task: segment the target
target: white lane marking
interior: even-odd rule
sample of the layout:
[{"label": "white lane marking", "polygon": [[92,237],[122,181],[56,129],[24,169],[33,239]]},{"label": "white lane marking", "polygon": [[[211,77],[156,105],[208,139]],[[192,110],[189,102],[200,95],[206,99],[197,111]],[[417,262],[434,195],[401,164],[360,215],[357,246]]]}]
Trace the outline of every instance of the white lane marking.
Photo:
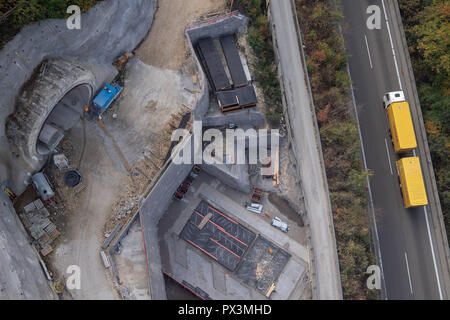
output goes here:
[{"label": "white lane marking", "polygon": [[416,150],[414,148],[413,153],[414,157],[418,156],[416,154]]},{"label": "white lane marking", "polygon": [[390,27],[386,11],[384,0],[382,0],[383,9],[384,11],[387,28],[389,36],[392,53],[394,58],[394,62],[398,79],[400,88],[400,90],[403,90],[398,64],[393,42],[392,35],[390,29]]},{"label": "white lane marking", "polygon": [[436,259],[434,251],[433,241],[432,241],[428,216],[427,208],[425,207],[424,206],[425,217],[426,219],[427,229],[432,255],[435,272],[437,282],[438,286],[439,296],[440,296],[440,300],[443,300],[443,296],[441,287],[440,280],[437,268]]},{"label": "white lane marking", "polygon": [[372,58],[371,60],[371,55],[368,43],[368,40],[366,35],[364,35],[365,37],[365,41],[368,54],[370,65],[371,69],[373,69]]},{"label": "white lane marking", "polygon": [[382,1],[383,10],[384,12],[385,18],[387,21],[387,15],[384,1]]},{"label": "white lane marking", "polygon": [[[388,294],[386,288],[382,259],[380,245],[379,237],[378,233],[377,224],[373,202],[373,198],[371,188],[369,177],[366,177],[368,188],[369,196],[369,200],[371,208],[372,217],[374,224],[374,231],[377,244],[376,249],[379,260],[381,272],[381,277],[383,282],[383,286],[385,295],[385,299],[388,300]],[[356,99],[354,93],[354,88],[352,82],[350,81],[351,92],[353,104],[357,122],[358,130],[362,152],[363,158],[364,168],[366,172],[368,170],[363,141],[360,124],[359,117],[356,105]],[[352,79],[349,64],[347,64],[347,71]]]},{"label": "white lane marking", "polygon": [[407,255],[406,251],[405,254],[404,252],[405,258],[407,270],[409,283],[411,294],[413,294],[413,291],[411,278],[409,266]]},{"label": "white lane marking", "polygon": [[390,156],[389,151],[387,140],[385,137],[385,142],[387,154],[388,158],[389,164],[391,175],[393,175],[392,165],[391,164],[391,160]]}]

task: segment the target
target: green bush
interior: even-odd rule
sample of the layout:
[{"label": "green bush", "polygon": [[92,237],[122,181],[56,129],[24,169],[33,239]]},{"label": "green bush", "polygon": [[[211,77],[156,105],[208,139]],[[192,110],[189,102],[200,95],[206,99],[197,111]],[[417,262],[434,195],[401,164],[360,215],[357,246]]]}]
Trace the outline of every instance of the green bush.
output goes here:
[{"label": "green bush", "polygon": [[101,0],[4,0],[0,2],[0,15],[4,14],[17,5],[17,7],[4,23],[0,24],[0,48],[2,47],[10,40],[25,26],[41,20],[53,18],[58,19],[70,16],[65,12],[70,5],[78,5],[83,13]]},{"label": "green bush", "polygon": [[271,31],[266,13],[266,1],[262,0],[243,0],[234,2],[235,8],[250,18],[248,34],[248,41],[256,57],[258,58],[254,66],[255,70],[255,81],[263,88],[264,100],[267,105],[266,112],[266,120],[273,126],[278,127],[283,120],[283,112],[281,92],[274,60],[274,54]]}]

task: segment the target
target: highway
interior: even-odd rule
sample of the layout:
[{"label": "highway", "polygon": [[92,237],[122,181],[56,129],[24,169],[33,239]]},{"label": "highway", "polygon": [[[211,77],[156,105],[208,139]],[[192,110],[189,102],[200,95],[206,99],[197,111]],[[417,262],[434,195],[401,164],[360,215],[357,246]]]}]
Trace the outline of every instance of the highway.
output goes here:
[{"label": "highway", "polygon": [[[347,50],[351,56],[349,60],[349,67],[353,85],[353,93],[359,121],[366,165],[374,174],[370,179],[369,191],[373,208],[372,217],[374,221],[374,235],[378,261],[383,271],[382,283],[384,299],[446,299],[446,291],[443,282],[447,277],[448,269],[441,265],[438,256],[437,244],[439,237],[435,235],[430,224],[430,206],[411,209],[404,209],[395,161],[400,158],[395,154],[389,134],[387,117],[382,105],[382,96],[389,91],[405,90],[407,100],[412,104],[412,93],[406,83],[411,79],[404,76],[398,58],[402,52],[393,39],[391,13],[386,0],[342,0],[344,17],[343,31]],[[379,6],[381,17],[381,29],[370,29],[366,23],[371,14],[367,14],[367,8],[372,5]],[[424,176],[429,173],[423,169],[426,158],[422,147],[413,152],[420,157]],[[431,188],[427,184],[427,192],[430,196]],[[431,180],[426,177],[425,181]]]}]

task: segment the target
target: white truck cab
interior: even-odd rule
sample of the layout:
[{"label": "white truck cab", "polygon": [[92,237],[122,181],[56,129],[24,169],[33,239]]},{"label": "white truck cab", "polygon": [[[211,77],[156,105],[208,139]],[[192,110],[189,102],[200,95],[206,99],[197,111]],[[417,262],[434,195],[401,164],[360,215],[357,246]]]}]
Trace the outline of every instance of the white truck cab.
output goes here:
[{"label": "white truck cab", "polygon": [[406,101],[405,99],[404,92],[402,91],[395,91],[393,92],[389,92],[384,95],[383,100],[384,107],[386,108],[391,104],[397,102],[401,102]]}]

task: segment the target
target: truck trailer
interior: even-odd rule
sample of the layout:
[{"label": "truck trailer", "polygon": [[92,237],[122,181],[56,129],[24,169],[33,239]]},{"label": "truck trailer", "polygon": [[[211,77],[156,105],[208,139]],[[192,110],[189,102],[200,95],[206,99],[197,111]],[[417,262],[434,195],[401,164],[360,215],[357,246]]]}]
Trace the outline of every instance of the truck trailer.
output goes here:
[{"label": "truck trailer", "polygon": [[398,153],[404,153],[412,150],[417,147],[417,143],[411,116],[409,104],[405,100],[404,94],[401,90],[397,92],[390,92],[385,95],[384,99],[384,103],[390,126],[390,130],[395,152]]},{"label": "truck trailer", "polygon": [[400,182],[404,203],[405,208],[408,208],[420,206],[426,206],[428,203],[425,186],[421,169],[419,157],[407,157],[401,159],[397,161],[397,165]]}]

